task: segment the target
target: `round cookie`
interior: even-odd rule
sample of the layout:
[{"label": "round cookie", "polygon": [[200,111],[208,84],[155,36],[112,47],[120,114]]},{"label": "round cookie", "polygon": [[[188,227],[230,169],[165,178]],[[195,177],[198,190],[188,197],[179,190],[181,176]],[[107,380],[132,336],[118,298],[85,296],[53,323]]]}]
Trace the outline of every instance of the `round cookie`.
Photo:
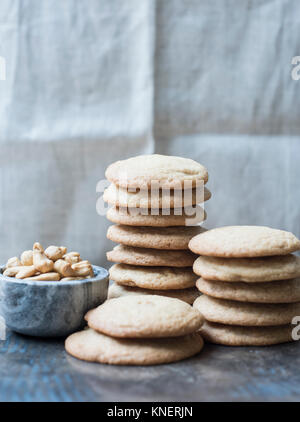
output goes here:
[{"label": "round cookie", "polygon": [[158,250],[147,248],[138,248],[122,245],[118,245],[111,251],[107,252],[107,257],[108,261],[141,266],[163,266],[186,267],[192,266],[196,256],[190,252],[185,250],[181,251],[171,250]]},{"label": "round cookie", "polygon": [[83,360],[108,364],[121,365],[151,365],[175,362],[188,358],[200,352],[203,346],[203,342],[202,338],[198,332],[186,336],[173,338],[139,339],[122,339],[114,338],[98,333],[91,329],[87,329],[70,335],[65,342],[65,348],[68,353],[77,358]]},{"label": "round cookie", "polygon": [[209,256],[234,258],[267,256],[280,255],[285,255],[300,249],[300,240],[295,237],[292,233],[285,231],[262,226],[228,226],[210,230],[204,233],[198,235],[191,240],[188,247],[194,252],[201,255]]},{"label": "round cookie", "polygon": [[235,282],[239,281],[250,282],[261,282],[279,280],[283,280],[300,277],[300,257],[290,254],[282,256],[277,256],[253,258],[220,258],[204,256],[198,257],[194,263],[193,268],[194,272],[199,275],[208,280],[217,280],[229,282]]},{"label": "round cookie", "polygon": [[133,226],[161,227],[184,226],[192,226],[200,223],[206,220],[207,216],[205,210],[197,204],[193,207],[188,207],[177,209],[176,208],[170,209],[170,215],[163,215],[162,208],[154,211],[159,215],[152,215],[148,209],[136,208],[116,207],[114,206],[108,209],[106,216],[108,220],[114,223],[119,224]]},{"label": "round cookie", "polygon": [[89,312],[86,316],[89,327],[112,337],[129,338],[145,338],[176,337],[192,333],[198,330],[204,321],[202,316],[197,310],[181,300],[155,295],[138,295],[134,296],[126,296],[108,300],[101,305]]},{"label": "round cookie", "polygon": [[206,320],[223,324],[247,326],[270,326],[290,324],[294,316],[300,315],[300,302],[284,304],[274,304],[252,303],[239,302],[235,301],[215,298],[204,295],[201,295],[194,303],[194,307],[199,310]]},{"label": "round cookie", "polygon": [[149,267],[135,266],[123,264],[114,264],[109,270],[110,279],[114,280],[116,283],[127,286],[156,290],[173,290],[184,289],[194,287],[197,277],[193,272],[191,268],[156,267]]},{"label": "round cookie", "polygon": [[151,191],[146,190],[128,191],[113,184],[112,184],[104,191],[103,200],[108,203],[115,206],[120,207],[135,208],[168,209],[189,207],[201,203],[210,199],[211,193],[207,188],[191,189],[184,192],[180,190],[162,192],[158,195],[151,194]]},{"label": "round cookie", "polygon": [[259,283],[255,284],[242,282],[231,283],[218,281],[211,281],[201,278],[197,280],[196,285],[200,292],[209,296],[225,299],[244,302],[263,303],[287,303],[300,302],[300,279],[280,280],[271,282]]},{"label": "round cookie", "polygon": [[200,333],[207,342],[231,346],[264,346],[293,341],[291,335],[292,329],[291,325],[287,325],[264,327],[247,327],[219,324],[206,321],[199,331]]},{"label": "round cookie", "polygon": [[185,289],[169,290],[154,290],[138,288],[123,286],[117,283],[114,283],[109,286],[108,293],[108,299],[112,299],[129,295],[157,295],[169,297],[178,299],[183,301],[191,305],[200,294],[198,290],[194,287]]},{"label": "round cookie", "polygon": [[152,155],[143,155],[134,157],[124,160],[115,162],[108,167],[105,174],[106,178],[111,182],[117,185],[125,188],[130,187],[136,188],[143,187],[150,187],[153,180],[159,180],[161,188],[177,188],[183,186],[185,182],[189,182],[193,187],[198,183],[206,183],[208,179],[208,173],[205,167],[193,160],[180,157],[154,154]]},{"label": "round cookie", "polygon": [[149,227],[135,227],[123,225],[113,225],[108,228],[107,234],[107,238],[115,242],[130,246],[155,249],[170,250],[188,250],[188,244],[191,238],[200,233],[201,233],[207,230],[198,226],[186,227],[167,227],[163,228]]}]

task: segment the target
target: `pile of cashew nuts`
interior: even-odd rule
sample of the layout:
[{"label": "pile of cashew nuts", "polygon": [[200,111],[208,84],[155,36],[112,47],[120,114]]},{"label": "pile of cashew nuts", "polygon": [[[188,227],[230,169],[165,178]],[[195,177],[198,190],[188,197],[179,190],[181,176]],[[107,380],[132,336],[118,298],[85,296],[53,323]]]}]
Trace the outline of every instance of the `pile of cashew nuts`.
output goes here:
[{"label": "pile of cashew nuts", "polygon": [[33,249],[24,251],[19,258],[15,257],[8,259],[3,274],[4,276],[13,277],[20,279],[43,281],[63,281],[76,280],[93,277],[94,274],[92,266],[88,260],[81,260],[80,254],[77,252],[71,252],[67,253],[67,248],[62,246],[49,246],[44,250],[40,243],[36,242],[33,246]]}]

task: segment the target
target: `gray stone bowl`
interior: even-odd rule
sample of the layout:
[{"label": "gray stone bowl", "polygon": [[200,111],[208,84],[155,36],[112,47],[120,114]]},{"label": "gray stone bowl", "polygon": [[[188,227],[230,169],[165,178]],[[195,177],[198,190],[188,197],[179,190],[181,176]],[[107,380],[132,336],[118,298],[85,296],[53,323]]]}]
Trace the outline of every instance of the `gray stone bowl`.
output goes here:
[{"label": "gray stone bowl", "polygon": [[93,266],[95,277],[89,279],[65,281],[36,281],[6,277],[2,274],[4,266],[0,267],[0,314],[5,320],[6,326],[12,330],[19,333],[32,336],[49,337],[65,336],[81,328],[85,325],[84,318],[85,313],[90,309],[96,307],[105,301],[107,297],[108,281],[108,271],[101,267]]}]

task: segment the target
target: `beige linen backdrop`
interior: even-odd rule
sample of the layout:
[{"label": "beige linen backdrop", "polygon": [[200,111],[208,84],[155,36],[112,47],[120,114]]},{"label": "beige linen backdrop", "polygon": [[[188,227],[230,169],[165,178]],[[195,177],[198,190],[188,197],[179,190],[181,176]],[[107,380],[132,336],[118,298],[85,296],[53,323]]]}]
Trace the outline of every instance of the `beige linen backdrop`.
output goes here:
[{"label": "beige linen backdrop", "polygon": [[96,213],[96,183],[104,177],[105,166],[116,160],[139,154],[157,152],[194,158],[207,166],[210,174],[209,187],[214,195],[205,208],[208,214],[207,227],[229,224],[263,224],[293,231],[300,237],[300,118],[300,82],[291,78],[291,58],[300,54],[300,3],[296,0],[257,0],[249,1],[227,0],[88,0],[0,0],[0,56],[6,60],[6,80],[0,82],[0,263],[28,248],[37,240],[46,246],[50,244],[66,245],[73,250],[78,250],[93,263],[107,266],[105,251],[113,245],[104,238],[108,222]]}]

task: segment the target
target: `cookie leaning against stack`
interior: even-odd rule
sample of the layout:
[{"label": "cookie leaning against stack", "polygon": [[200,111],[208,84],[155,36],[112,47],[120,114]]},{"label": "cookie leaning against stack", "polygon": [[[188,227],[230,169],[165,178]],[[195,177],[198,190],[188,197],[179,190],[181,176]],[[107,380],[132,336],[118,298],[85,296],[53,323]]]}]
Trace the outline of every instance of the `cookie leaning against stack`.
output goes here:
[{"label": "cookie leaning against stack", "polygon": [[[127,160],[119,161],[109,166],[106,172],[106,177],[111,183],[104,193],[103,198],[112,206],[107,213],[107,218],[115,224],[109,227],[107,237],[111,240],[120,244],[107,254],[107,260],[117,263],[110,268],[110,279],[117,283],[110,286],[108,297],[113,298],[125,295],[138,294],[154,294],[174,297],[192,304],[200,292],[195,288],[196,277],[192,270],[192,266],[196,256],[188,250],[189,239],[206,230],[198,226],[189,226],[189,224],[197,224],[205,219],[205,212],[197,203],[210,199],[211,194],[204,186],[208,178],[207,170],[200,164],[192,160],[178,157],[171,157],[160,155],[145,155],[131,158]],[[159,188],[156,196],[153,192],[153,184]],[[189,189],[185,189],[185,183],[189,183]]]},{"label": "cookie leaning against stack", "polygon": [[154,295],[142,296],[127,296],[109,300],[99,307],[88,312],[85,317],[88,323],[89,328],[71,335],[66,339],[65,346],[67,352],[77,358],[84,360],[110,364],[127,365],[148,365],[175,362],[192,356],[201,351],[203,344],[202,336],[197,332],[203,323],[203,318],[200,313],[181,300]]},{"label": "cookie leaning against stack", "polygon": [[300,258],[291,253],[300,249],[300,241],[291,233],[266,227],[256,226],[231,226],[214,229],[198,235],[189,242],[189,249],[200,256],[194,263],[193,268],[195,273],[201,276],[196,283],[197,288],[204,294],[194,302],[194,306],[202,313],[206,321],[200,332],[207,341],[228,345],[268,345],[292,341],[291,333],[292,329],[291,322],[294,316],[300,315]]}]

